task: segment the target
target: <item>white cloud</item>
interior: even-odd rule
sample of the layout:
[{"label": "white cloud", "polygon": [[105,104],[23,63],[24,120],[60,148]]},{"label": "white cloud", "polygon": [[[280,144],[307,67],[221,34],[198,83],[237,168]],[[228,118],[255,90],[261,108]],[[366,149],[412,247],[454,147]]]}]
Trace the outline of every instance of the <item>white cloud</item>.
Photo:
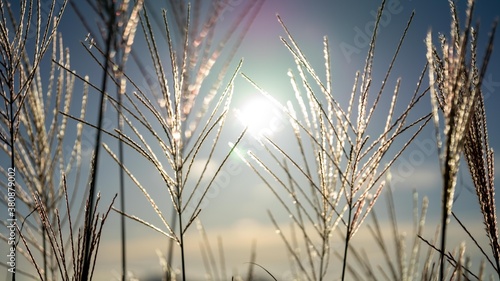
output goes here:
[{"label": "white cloud", "polygon": [[[280,280],[286,280],[290,272],[289,261],[285,246],[280,237],[276,232],[274,226],[251,219],[242,219],[230,225],[208,228],[206,229],[211,249],[215,258],[216,263],[220,265],[217,238],[221,236],[224,249],[227,272],[228,276],[237,271],[242,274],[246,274],[250,259],[252,242],[256,242],[256,262],[264,267]],[[166,251],[168,243],[167,239],[146,229],[143,236],[128,240],[129,269],[139,276],[147,276],[160,273],[160,264],[155,250]],[[113,272],[119,272],[119,240],[102,243],[100,250],[96,280],[109,280],[113,278]],[[188,271],[192,274],[205,272],[200,247],[202,241],[201,236],[194,225],[186,235],[185,240],[186,245],[185,249]],[[386,261],[368,229],[368,224],[372,222],[368,219],[351,242],[359,250],[363,249],[367,254],[373,266],[386,266]],[[474,244],[456,222],[452,221],[449,226],[447,248],[451,250],[459,246],[461,242],[466,241],[466,252],[473,264],[472,268],[476,270],[481,259],[481,255]],[[474,236],[485,250],[489,250],[488,242],[484,232],[484,227],[480,220],[464,222]],[[403,221],[398,224],[401,234],[405,233],[407,258],[409,257],[413,240],[413,224],[409,221]],[[394,240],[391,227],[387,221],[380,221],[382,235],[391,250],[391,254],[395,259]],[[432,241],[435,234],[437,222],[431,218],[427,221],[423,237]],[[331,249],[343,254],[343,242],[336,233],[332,238]],[[338,258],[332,256],[330,260],[330,273],[336,275],[341,262]],[[289,224],[280,225],[286,237],[290,237]],[[426,244],[422,242],[421,251],[424,255],[429,248]],[[350,252],[348,261],[356,267],[354,256]],[[264,272],[256,268],[255,272],[265,274]],[[179,257],[179,252],[176,248],[175,256]],[[309,233],[313,233],[312,229],[308,227]],[[174,265],[179,266],[178,259]],[[439,257],[435,252],[435,258]],[[191,277],[203,277],[201,275]]]},{"label": "white cloud", "polygon": [[391,181],[391,185],[395,188],[403,188],[412,190],[415,189],[419,190],[436,188],[441,186],[441,174],[438,166],[428,165],[427,166],[413,167],[406,168],[400,167],[393,167],[391,170],[392,177]]}]

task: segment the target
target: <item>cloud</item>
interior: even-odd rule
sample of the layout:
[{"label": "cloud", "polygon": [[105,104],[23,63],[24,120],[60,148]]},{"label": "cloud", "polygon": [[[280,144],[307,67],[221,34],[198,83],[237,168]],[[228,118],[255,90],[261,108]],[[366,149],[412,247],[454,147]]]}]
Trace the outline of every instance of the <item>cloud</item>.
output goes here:
[{"label": "cloud", "polygon": [[[256,242],[256,262],[267,269],[280,280],[288,280],[291,274],[289,259],[285,246],[280,236],[276,234],[276,229],[269,223],[263,223],[253,219],[241,219],[230,225],[207,228],[206,232],[215,263],[220,267],[218,236],[222,239],[227,272],[227,276],[238,273],[245,275],[248,268],[251,254],[252,243]],[[158,249],[165,254],[168,244],[168,239],[146,230],[142,237],[136,237],[128,241],[127,247],[129,268],[135,275],[143,277],[160,274],[161,268],[156,252]],[[185,250],[188,273],[191,281],[204,276],[205,268],[202,256],[201,247],[206,247],[200,234],[194,225],[185,236],[186,246]],[[96,280],[112,280],[120,269],[118,261],[120,250],[118,239],[101,244]],[[352,240],[352,244],[356,249],[365,251],[369,257],[372,264],[375,268],[379,265],[383,268],[387,268],[387,262],[380,249],[377,245],[368,228],[371,223],[369,218]],[[467,235],[455,221],[450,221],[447,248],[452,251],[465,241],[467,246],[467,252],[472,262],[472,269],[478,269],[482,256],[477,248]],[[478,243],[488,252],[489,247],[484,231],[484,226],[480,220],[472,220],[464,222],[471,233],[478,239]],[[400,232],[405,237],[406,257],[410,256],[413,240],[413,225],[411,221],[400,221],[398,225]],[[395,262],[395,242],[392,228],[387,220],[380,220],[381,232],[394,258],[391,262]],[[433,241],[438,223],[431,218],[427,221],[423,237],[429,241]],[[331,241],[331,250],[343,255],[344,242],[336,232]],[[336,275],[341,261],[333,255],[330,259],[330,274]],[[290,237],[290,229],[288,224],[284,223],[281,227],[286,237]],[[348,255],[348,262],[354,266],[358,266],[352,252]],[[420,246],[422,255],[426,254],[429,248],[423,241]],[[256,274],[265,275],[260,269],[255,268]],[[311,226],[307,226],[309,233],[314,233]],[[180,262],[176,260],[175,267],[179,268]],[[302,245],[301,235],[298,235],[298,241]],[[179,257],[179,252],[176,248],[175,256]],[[436,260],[438,255],[434,252]]]},{"label": "cloud", "polygon": [[[252,219],[242,219],[231,225],[207,229],[208,238],[212,252],[216,258],[216,262],[220,265],[217,238],[221,237],[229,276],[234,272],[245,273],[249,264],[253,242],[256,243],[257,262],[262,265],[273,269],[277,261],[283,261],[286,257],[285,247],[281,242],[279,236],[275,234],[274,226],[264,224]],[[127,248],[129,269],[137,276],[143,277],[161,274],[161,268],[159,259],[156,253],[158,250],[164,254],[168,246],[168,239],[145,228],[145,232],[142,236],[129,239],[127,243]],[[116,279],[117,274],[120,270],[119,260],[120,254],[120,242],[116,237],[114,241],[107,239],[100,247],[96,273],[96,280],[111,280]],[[194,225],[185,236],[186,247],[185,251],[188,271],[194,279],[204,275],[196,275],[205,271],[201,252],[202,237]],[[177,259],[174,266],[179,267],[180,263]],[[178,247],[174,255],[179,256]]]},{"label": "cloud", "polygon": [[424,166],[417,167],[403,168],[391,169],[391,185],[396,188],[403,188],[412,190],[415,189],[419,190],[426,189],[432,189],[441,186],[441,176],[438,165],[426,165]]}]

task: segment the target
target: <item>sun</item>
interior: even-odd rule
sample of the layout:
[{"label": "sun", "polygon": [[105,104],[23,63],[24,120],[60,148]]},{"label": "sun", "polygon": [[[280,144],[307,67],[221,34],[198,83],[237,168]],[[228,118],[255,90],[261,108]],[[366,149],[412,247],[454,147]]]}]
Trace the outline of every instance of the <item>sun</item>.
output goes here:
[{"label": "sun", "polygon": [[236,116],[243,125],[248,128],[248,132],[254,136],[260,138],[264,136],[269,136],[282,128],[282,124],[283,122],[281,114],[277,106],[273,105],[271,101],[264,98],[257,98],[246,101],[240,109],[236,109]]}]

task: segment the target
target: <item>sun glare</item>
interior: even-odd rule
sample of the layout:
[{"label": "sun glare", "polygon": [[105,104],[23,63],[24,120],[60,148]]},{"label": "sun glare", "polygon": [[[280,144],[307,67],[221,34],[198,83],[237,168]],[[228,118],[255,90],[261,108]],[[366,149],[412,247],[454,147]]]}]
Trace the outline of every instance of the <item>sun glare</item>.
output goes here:
[{"label": "sun glare", "polygon": [[242,108],[236,110],[236,115],[239,121],[246,127],[247,127],[249,132],[256,137],[269,136],[281,128],[283,122],[279,110],[269,100],[263,98],[250,100],[241,107]]}]

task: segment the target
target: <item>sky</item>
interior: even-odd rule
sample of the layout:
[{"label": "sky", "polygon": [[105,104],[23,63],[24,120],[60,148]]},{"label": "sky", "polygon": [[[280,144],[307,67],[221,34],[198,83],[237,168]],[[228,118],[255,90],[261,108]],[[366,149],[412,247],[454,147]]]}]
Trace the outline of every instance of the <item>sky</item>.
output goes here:
[{"label": "sky", "polygon": [[[293,57],[280,40],[286,34],[277,19],[279,15],[315,69],[324,77],[323,37],[328,36],[331,55],[333,94],[341,103],[346,104],[353,85],[355,72],[362,70],[368,50],[368,41],[380,2],[364,0],[342,1],[266,0],[243,40],[230,67],[234,69],[240,57],[244,59],[241,71],[282,104],[294,98],[287,71],[295,68]],[[215,252],[218,237],[223,238],[228,276],[235,270],[245,273],[251,255],[252,243],[256,243],[257,262],[282,281],[291,275],[286,250],[267,214],[269,209],[286,230],[291,219],[261,180],[237,157],[233,155],[216,182],[218,186],[206,200],[200,218]],[[412,94],[425,63],[426,46],[424,40],[428,31],[432,30],[434,41],[438,32],[449,36],[450,17],[448,1],[387,0],[386,10],[382,18],[375,52],[373,86],[379,87],[398,42],[412,12],[416,13],[388,83],[388,89],[394,88],[397,78],[401,77],[401,100],[407,99]],[[437,151],[432,127],[428,126],[392,167],[392,185],[400,227],[411,233],[413,191],[430,199],[426,234],[431,238],[439,221],[441,186]],[[298,153],[295,146],[289,140],[293,137],[287,126],[280,126],[284,118],[261,102],[261,96],[249,82],[239,75],[235,81],[234,107],[225,126],[224,142],[235,141],[244,126],[237,117],[237,112],[258,111],[254,117],[261,115],[255,129],[270,130],[273,138],[294,153]],[[162,270],[156,252],[166,252],[167,240],[149,228],[132,221],[127,221],[128,269],[141,278],[156,276]],[[81,74],[88,74],[91,81],[99,82],[99,72],[82,47],[88,32],[79,20],[72,8],[68,6],[60,27],[62,38],[72,54],[71,67]],[[112,212],[104,230],[96,273],[96,280],[111,280],[119,277],[119,214]],[[470,229],[482,238],[479,242],[488,247],[476,198],[464,163],[461,167],[454,210]],[[494,51],[483,86],[491,147],[497,151],[500,144],[500,134],[495,123],[500,117],[500,112],[496,108],[500,101],[500,53]],[[169,199],[162,181],[144,159],[130,150],[125,161],[165,210]],[[480,22],[479,43],[479,57],[482,57],[490,26],[500,10],[499,1],[479,0],[476,5],[474,21]],[[98,188],[102,192],[104,205],[118,191],[117,184],[118,166],[106,155],[100,159],[105,170],[98,179]],[[158,219],[140,191],[130,182],[127,189],[127,212],[158,224]],[[195,278],[202,278],[203,264],[199,248],[201,237],[194,226],[186,235],[188,272]],[[218,23],[218,28],[225,30],[244,8],[244,0],[230,0]],[[365,227],[356,236],[354,242],[375,257],[380,256]],[[449,226],[450,245],[457,245],[465,239],[474,256],[477,252],[462,230],[454,222]],[[143,34],[139,30],[134,47],[143,62],[151,62],[145,47]],[[384,194],[379,200],[375,209],[385,223],[386,203]],[[97,18],[83,3],[81,7],[88,22],[95,25]],[[416,114],[425,114],[431,110],[429,97],[417,109]],[[160,8],[168,8],[168,3],[149,2],[152,13],[160,13]],[[465,17],[466,1],[460,0],[457,5],[462,23]],[[242,144],[258,153],[262,151],[249,137]],[[223,146],[215,158],[222,160],[229,147]],[[85,136],[90,147],[93,137],[92,130],[87,129]],[[89,119],[92,123],[94,102],[91,97]],[[195,163],[194,175],[201,172],[201,163]],[[115,119],[111,112],[107,119],[111,128]],[[342,243],[336,241],[331,245],[335,249],[341,249]],[[337,270],[340,263],[336,260],[331,266],[332,271]],[[129,70],[134,77],[137,68],[131,63]],[[114,146],[114,139],[104,137],[104,141]],[[500,45],[497,35],[495,44]]]}]

